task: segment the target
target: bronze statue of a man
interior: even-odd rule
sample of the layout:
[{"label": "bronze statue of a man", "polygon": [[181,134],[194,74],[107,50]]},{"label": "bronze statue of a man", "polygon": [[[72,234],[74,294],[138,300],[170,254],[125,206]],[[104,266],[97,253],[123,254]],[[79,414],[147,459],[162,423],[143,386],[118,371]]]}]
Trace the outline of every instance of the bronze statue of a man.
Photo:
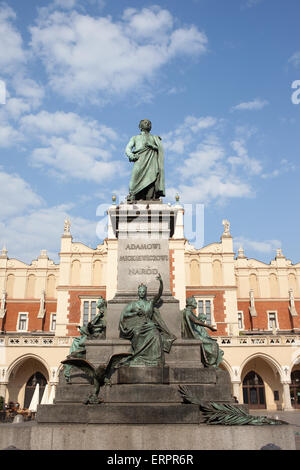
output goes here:
[{"label": "bronze statue of a man", "polygon": [[164,152],[160,137],[150,134],[152,126],[151,121],[145,119],[139,122],[140,134],[131,138],[126,148],[126,153],[130,162],[134,162],[133,170],[129,188],[129,195],[127,199],[129,202],[141,200],[153,200],[158,199],[162,196],[165,196],[164,159]]}]

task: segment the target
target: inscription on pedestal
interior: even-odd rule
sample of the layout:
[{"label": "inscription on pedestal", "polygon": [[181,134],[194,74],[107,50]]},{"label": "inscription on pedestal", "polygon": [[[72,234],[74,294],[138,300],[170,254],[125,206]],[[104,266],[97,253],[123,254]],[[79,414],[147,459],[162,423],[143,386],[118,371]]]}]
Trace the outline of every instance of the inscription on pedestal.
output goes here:
[{"label": "inscription on pedestal", "polygon": [[126,239],[119,239],[118,244],[118,292],[131,291],[136,292],[138,285],[142,282],[146,284],[149,291],[157,291],[157,284],[156,275],[161,274],[164,285],[164,291],[170,291],[169,262],[169,251],[168,240],[149,240],[149,238],[140,238],[133,241]]}]

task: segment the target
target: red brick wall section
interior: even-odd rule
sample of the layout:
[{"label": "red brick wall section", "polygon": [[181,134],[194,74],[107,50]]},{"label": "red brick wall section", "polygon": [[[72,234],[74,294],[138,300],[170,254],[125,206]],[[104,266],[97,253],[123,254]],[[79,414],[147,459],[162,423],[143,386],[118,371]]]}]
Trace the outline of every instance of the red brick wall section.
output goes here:
[{"label": "red brick wall section", "polygon": [[[276,311],[280,330],[290,330],[293,328],[300,328],[300,301],[295,301],[295,306],[299,316],[292,318],[289,311],[289,300],[281,301],[275,301],[269,300],[267,301],[259,301],[255,302],[255,308],[257,313],[257,317],[252,317],[252,325],[253,329],[268,330],[268,318],[267,311]],[[249,309],[250,304],[249,301],[238,301],[238,310],[243,311],[244,323],[245,330],[251,330],[251,321]]]},{"label": "red brick wall section", "polygon": [[169,260],[170,272],[170,288],[173,296],[175,296],[175,286],[174,265],[174,250],[172,249],[173,250],[169,250]]},{"label": "red brick wall section", "polygon": [[75,290],[69,291],[69,297],[68,320],[69,323],[75,323],[75,325],[67,325],[67,336],[78,336],[78,329],[76,325],[80,325],[81,315],[81,302],[80,295],[89,296],[93,298],[98,298],[101,296],[106,298],[106,292],[104,288],[104,290],[94,291],[90,291]]},{"label": "red brick wall section", "polygon": [[186,288],[186,298],[187,298],[193,295],[195,296],[208,295],[215,295],[214,302],[214,318],[217,325],[217,332],[212,332],[208,329],[207,331],[213,336],[227,336],[228,334],[226,330],[227,324],[225,324],[225,307],[224,290],[208,291],[201,289],[192,289]]},{"label": "red brick wall section", "polygon": [[45,308],[46,312],[43,320],[37,318],[39,311],[40,306],[40,302],[38,301],[31,303],[25,301],[21,303],[11,302],[7,302],[6,307],[6,313],[5,318],[1,320],[1,329],[5,329],[6,332],[16,332],[17,328],[18,316],[19,312],[28,312],[28,332],[36,330],[41,330],[43,324],[43,331],[49,331],[50,327],[50,318],[51,314],[56,312],[57,308],[57,303],[52,302],[50,303],[45,302]]}]

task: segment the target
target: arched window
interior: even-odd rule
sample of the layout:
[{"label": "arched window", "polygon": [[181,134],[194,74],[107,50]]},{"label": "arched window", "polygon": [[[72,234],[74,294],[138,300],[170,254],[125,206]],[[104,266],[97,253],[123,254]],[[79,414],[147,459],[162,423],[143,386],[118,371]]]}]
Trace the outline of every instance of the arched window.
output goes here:
[{"label": "arched window", "polygon": [[96,260],[93,264],[93,285],[96,286],[100,286],[102,282],[102,264],[100,260]]},{"label": "arched window", "polygon": [[79,260],[75,260],[72,262],[71,269],[71,285],[76,286],[80,285],[80,262]]},{"label": "arched window", "polygon": [[250,277],[250,290],[251,288],[254,292],[254,296],[255,298],[259,297],[259,289],[257,275],[255,274],[251,274]]},{"label": "arched window", "polygon": [[35,298],[35,292],[36,276],[32,274],[30,276],[29,274],[27,281],[26,298]]},{"label": "arched window", "polygon": [[25,389],[24,408],[28,408],[29,407],[37,384],[39,384],[39,402],[41,401],[47,381],[43,374],[39,372],[37,372],[31,376],[26,385]]},{"label": "arched window", "polygon": [[46,297],[49,298],[54,298],[56,297],[55,293],[56,283],[56,279],[54,275],[50,275],[47,277],[46,292]]},{"label": "arched window", "polygon": [[295,274],[291,273],[288,276],[288,281],[289,289],[293,289],[294,296],[297,297],[298,297],[299,293],[297,280]]},{"label": "arched window", "polygon": [[7,283],[6,287],[7,295],[8,298],[13,298],[14,296],[14,288],[15,276],[12,274],[11,274],[7,276]]},{"label": "arched window", "polygon": [[217,260],[214,260],[213,263],[213,282],[214,286],[221,286],[223,283],[223,279],[222,266],[221,261]]},{"label": "arched window", "polygon": [[259,375],[255,372],[251,370],[245,377],[243,381],[243,400],[244,404],[248,404],[250,409],[257,409],[266,408],[265,391],[264,383]]},{"label": "arched window", "polygon": [[290,389],[291,403],[294,408],[299,409],[300,409],[300,370],[296,370],[291,373],[291,380]]},{"label": "arched window", "polygon": [[194,286],[199,286],[200,284],[200,269],[199,262],[196,260],[192,260],[190,263],[190,271],[191,285]]},{"label": "arched window", "polygon": [[279,288],[277,275],[272,273],[269,277],[270,288],[270,292],[271,298],[278,298],[279,296]]}]

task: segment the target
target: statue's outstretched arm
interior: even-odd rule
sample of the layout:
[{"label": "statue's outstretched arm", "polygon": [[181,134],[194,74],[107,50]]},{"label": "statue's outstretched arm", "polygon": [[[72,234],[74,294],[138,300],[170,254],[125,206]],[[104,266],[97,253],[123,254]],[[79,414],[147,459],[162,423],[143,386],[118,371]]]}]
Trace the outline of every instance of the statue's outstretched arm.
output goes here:
[{"label": "statue's outstretched arm", "polygon": [[190,320],[196,324],[200,325],[201,326],[205,327],[211,330],[212,331],[217,331],[217,329],[206,323],[199,321],[201,320],[196,320],[196,319],[192,317],[194,316],[190,316]]},{"label": "statue's outstretched arm", "polygon": [[160,274],[159,274],[156,279],[159,280],[160,284],[158,293],[157,294],[153,299],[152,302],[154,307],[157,304],[161,297],[163,292],[163,282]]}]

